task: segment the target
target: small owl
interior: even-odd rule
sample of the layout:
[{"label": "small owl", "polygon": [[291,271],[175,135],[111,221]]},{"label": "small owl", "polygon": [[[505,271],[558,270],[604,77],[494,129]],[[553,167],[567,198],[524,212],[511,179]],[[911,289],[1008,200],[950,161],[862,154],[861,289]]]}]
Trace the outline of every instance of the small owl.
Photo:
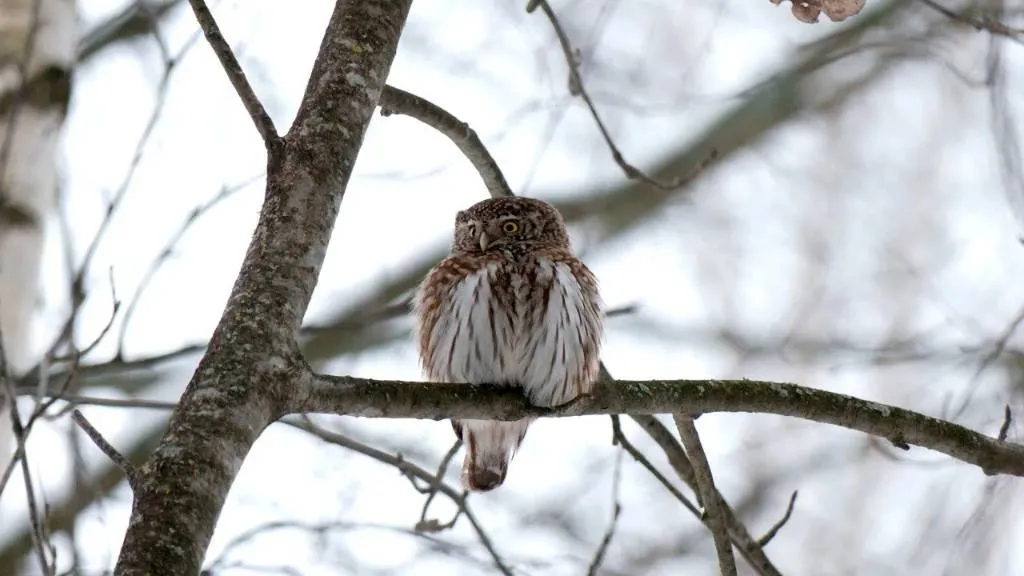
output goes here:
[{"label": "small owl", "polygon": [[[544,201],[520,197],[485,200],[457,213],[451,254],[431,270],[420,286],[414,301],[420,361],[430,381],[502,385],[519,387],[534,405],[548,407],[562,405],[589,391],[598,377],[600,348],[603,331],[602,306],[595,276],[571,251],[568,234],[559,211]],[[533,419],[529,418],[511,422],[469,419],[452,421],[453,430],[466,446],[461,482],[470,490],[490,491],[503,483],[510,462]]]}]

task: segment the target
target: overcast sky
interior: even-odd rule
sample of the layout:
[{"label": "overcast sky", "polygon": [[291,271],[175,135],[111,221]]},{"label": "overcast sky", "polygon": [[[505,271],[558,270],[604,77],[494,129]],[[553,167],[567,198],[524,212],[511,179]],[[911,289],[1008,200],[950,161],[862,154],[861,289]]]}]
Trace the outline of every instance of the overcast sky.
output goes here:
[{"label": "overcast sky", "polygon": [[[573,227],[573,240],[599,278],[608,306],[637,305],[637,315],[609,320],[603,358],[615,377],[628,378],[774,377],[939,414],[961,402],[978,365],[975,358],[888,364],[852,351],[821,359],[742,353],[715,335],[726,329],[755,342],[777,342],[793,334],[847,340],[865,348],[913,338],[925,349],[956,351],[995,339],[1024,304],[1024,249],[999,170],[983,73],[988,37],[964,32],[937,40],[921,56],[888,71],[839,109],[799,117],[752,147],[708,169],[687,201],[675,200],[638,228],[605,242],[598,225]],[[747,518],[756,537],[780,516],[793,489],[801,491],[795,514],[767,551],[786,574],[1020,574],[1024,568],[1019,542],[1020,481],[985,478],[980,471],[917,448],[903,454],[845,430],[768,416],[708,415],[698,420],[721,491],[735,502],[768,485]],[[180,242],[142,297],[124,336],[126,356],[143,358],[207,340],[219,317],[252,233],[262,198],[263,144],[207,44],[200,38],[171,73],[160,117],[94,260],[78,329],[82,342],[96,337],[111,316],[110,277],[120,298],[127,299],[190,212],[228,186],[251,183],[204,215]],[[553,199],[592,194],[625,182],[582,103],[569,97],[564,58],[545,18],[523,11],[524,3],[495,0],[416,1],[388,82],[441,105],[472,126],[493,153],[516,193]],[[805,25],[769,2],[578,1],[553,3],[585,58],[582,71],[620,148],[634,165],[650,170],[743,100],[741,92],[802,55],[800,44],[837,31],[838,24]],[[350,523],[319,541],[302,531],[280,530],[253,540],[226,559],[254,566],[290,565],[303,574],[491,574],[493,567],[464,518],[437,538],[466,548],[477,563],[420,553],[431,544],[402,532],[418,521],[424,498],[395,469],[274,424],[252,449],[224,508],[206,560],[218,558],[232,539],[265,521]],[[406,117],[374,117],[350,183],[306,322],[324,322],[416,261],[446,248],[455,212],[485,197],[486,191],[470,165],[444,137]],[[536,422],[499,491],[470,498],[476,513],[506,561],[524,574],[583,574],[610,518],[616,454],[606,416]],[[122,184],[144,127],[158,102],[162,67],[159,46],[149,38],[112,48],[78,68],[60,165],[76,260],[80,257],[106,214],[105,202]],[[280,132],[284,132],[295,114],[333,2],[251,0],[213,4],[214,13]],[[679,546],[679,553],[648,568],[648,574],[715,574],[710,535],[640,467],[626,456],[618,495],[624,509],[606,566],[620,571],[644,545]],[[433,470],[454,439],[448,422],[374,421],[319,419]],[[127,524],[131,494],[124,486],[86,515],[78,531],[85,568],[99,572],[113,565]],[[328,371],[377,378],[421,379],[411,340],[404,338],[328,363]],[[37,429],[29,446],[48,498],[57,502],[69,485],[65,418]],[[52,221],[37,342],[43,347],[67,313],[62,242]],[[973,382],[977,392],[958,421],[993,434],[1011,397],[1002,372],[993,368]],[[125,445],[161,412],[90,408],[83,411],[115,445]],[[812,83],[808,102],[871,68],[872,55],[851,56]],[[159,29],[169,52],[177,55],[197,31],[190,9],[178,8]],[[1011,110],[1024,114],[1024,48],[1011,44],[1005,49]],[[199,357],[181,359],[147,398],[177,400]],[[998,534],[987,564],[966,566],[980,521]],[[122,1],[79,0],[83,31],[120,9]],[[0,501],[0,517],[23,518],[23,486],[13,481]],[[92,358],[98,363],[117,352],[121,322]],[[626,430],[667,475],[670,469],[630,423]],[[455,508],[439,496],[431,509],[445,522]],[[83,449],[93,469],[104,462],[90,444]],[[122,396],[110,388],[90,394]]]}]

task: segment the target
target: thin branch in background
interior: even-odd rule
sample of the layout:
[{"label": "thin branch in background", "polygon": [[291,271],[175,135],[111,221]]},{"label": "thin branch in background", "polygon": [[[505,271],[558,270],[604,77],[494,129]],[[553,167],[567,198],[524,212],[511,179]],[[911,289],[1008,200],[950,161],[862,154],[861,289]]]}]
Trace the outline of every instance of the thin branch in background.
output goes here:
[{"label": "thin branch in background", "polygon": [[158,255],[152,262],[140,281],[127,306],[123,317],[115,356],[115,360],[123,359],[124,346],[129,324],[140,298],[160,269],[170,258],[175,247],[198,220],[220,203],[234,195],[262,177],[266,173],[261,173],[232,186],[223,186],[215,196],[206,202],[194,208],[186,217],[179,228],[169,239],[167,243]]},{"label": "thin branch in background", "polygon": [[762,548],[768,545],[771,541],[785,525],[791,517],[795,504],[798,495],[798,491],[794,490],[789,499],[787,507],[782,518],[773,525],[757,542]]},{"label": "thin branch in background", "polygon": [[57,356],[50,360],[55,362],[72,361],[77,365],[80,359],[89,355],[108,334],[113,325],[121,306],[121,301],[117,298],[116,288],[114,280],[113,268],[108,268],[108,280],[110,284],[111,306],[111,313],[106,323],[97,336],[84,349],[78,350],[76,346],[69,355],[63,356]]},{"label": "thin branch in background", "polygon": [[712,149],[704,159],[685,174],[667,182],[660,181],[648,175],[628,162],[618,148],[604,123],[584,85],[579,69],[581,59],[578,51],[574,49],[565,31],[547,0],[530,0],[525,8],[528,13],[533,13],[539,6],[551,24],[565,57],[569,72],[569,90],[572,95],[581,97],[587,107],[612,155],[615,162],[623,171],[628,178],[642,181],[661,190],[674,190],[690,182],[713,162],[717,156],[717,151]]},{"label": "thin branch in background", "polygon": [[[542,160],[548,156],[548,151],[558,128],[566,117],[567,113],[571,107],[572,95],[567,98],[561,99],[552,106],[542,129],[538,130],[537,144],[534,148],[529,166],[522,180],[521,189],[525,191],[531,186],[541,166]],[[602,2],[586,43],[586,47],[578,51],[579,59],[586,60],[596,49],[597,43],[607,27],[611,15],[619,2],[617,0],[610,2]]]},{"label": "thin branch in background", "polygon": [[622,431],[619,415],[611,415],[613,434],[613,443],[618,445],[644,468],[697,519],[703,521],[702,514],[699,508],[693,503],[657,469],[643,453],[631,443]]},{"label": "thin branch in background", "polygon": [[121,204],[131,185],[138,168],[141,163],[145,150],[165,107],[170,82],[172,74],[180,60],[173,59],[166,62],[156,90],[156,101],[137,143],[127,170],[118,188],[113,195],[107,202],[105,217],[101,221],[99,226],[83,257],[78,274],[73,281],[77,291],[76,304],[80,304],[77,300],[84,300],[84,275],[89,270],[89,266],[94,255],[112,220],[114,214]]},{"label": "thin branch in background", "polygon": [[[93,500],[100,504],[101,496],[87,474],[87,466],[83,455],[81,439],[73,423],[64,429],[65,439],[70,453],[72,486],[78,491],[86,491],[91,494]],[[82,540],[78,537],[82,534],[78,531],[79,523],[74,522],[63,531],[67,535],[68,546],[70,550],[70,565],[63,573],[68,575],[79,574],[83,573],[81,548]],[[50,518],[50,506],[47,505],[47,518]]]},{"label": "thin branch in background", "polygon": [[713,537],[722,576],[736,576],[737,570],[723,509],[724,505],[714,482],[713,475],[699,436],[693,417],[685,414],[674,414],[674,419],[683,444],[692,465],[698,489],[701,495],[708,522],[707,523]]},{"label": "thin branch in background", "polygon": [[434,128],[449,138],[470,161],[479,173],[492,197],[505,197],[514,195],[497,163],[471,127],[440,107],[423,98],[386,84],[381,93],[379,103],[382,117],[397,113],[410,116]]},{"label": "thin branch in background", "polygon": [[170,65],[173,59],[167,44],[159,28],[159,21],[161,8],[157,6],[152,6],[146,1],[139,2],[141,10],[140,13],[148,22],[148,27],[152,37],[160,53],[162,61],[165,67]]},{"label": "thin branch in background", "polygon": [[622,466],[622,456],[625,451],[618,451],[616,455],[613,476],[612,496],[613,510],[609,524],[588,568],[587,576],[596,576],[600,567],[604,560],[605,556],[615,532],[621,512],[620,493]]},{"label": "thin branch in background", "polygon": [[[457,551],[468,560],[474,561],[482,566],[487,564],[470,555],[466,547],[447,542],[430,535],[416,532],[407,528],[383,524],[334,521],[319,523],[312,523],[299,520],[278,520],[264,523],[251,528],[232,538],[223,548],[218,557],[209,562],[203,570],[203,574],[233,573],[232,568],[274,574],[286,573],[301,576],[303,572],[287,566],[256,566],[228,560],[233,554],[246,555],[243,547],[269,532],[290,529],[308,532],[317,539],[321,539],[333,532],[347,533],[363,529],[373,529],[411,536],[427,542],[436,549],[448,556]],[[354,570],[352,566],[345,566],[350,572]]]},{"label": "thin branch in background", "polygon": [[[306,416],[300,420],[284,419],[283,423],[305,431],[326,442],[340,446],[369,457],[396,468],[412,481],[415,488],[421,490],[415,483],[417,479],[424,482],[429,486],[435,483],[437,476],[406,460],[399,455],[392,455],[357,441],[347,436],[326,429],[316,424]],[[511,569],[505,564],[491,540],[471,511],[468,502],[468,494],[441,481],[437,483],[438,491],[448,497],[459,509],[459,513],[467,519],[484,547],[490,555],[497,569],[506,576],[513,576]]]},{"label": "thin branch in background", "polygon": [[975,18],[968,15],[955,12],[933,0],[919,0],[925,5],[937,12],[950,19],[957,22],[974,28],[979,31],[983,30],[995,35],[1005,37],[1016,42],[1023,44],[1022,37],[1024,37],[1024,29],[1011,27],[1004,24],[997,19],[993,18]]},{"label": "thin branch in background", "polygon": [[183,0],[138,0],[127,4],[124,8],[85,32],[78,42],[77,49],[77,62],[82,63],[109,46],[137,37],[151,34],[160,20],[170,13]]},{"label": "thin branch in background", "polygon": [[997,440],[1001,442],[1005,442],[1008,435],[1009,429],[1013,419],[1011,409],[1009,405],[1004,406],[1004,419],[997,436]]},{"label": "thin branch in background", "polygon": [[991,349],[982,359],[966,386],[966,390],[956,409],[952,410],[951,419],[959,419],[970,404],[977,390],[980,379],[984,373],[1005,351],[1010,340],[1024,322],[1024,307],[1021,307],[1017,313],[993,344]]},{"label": "thin branch in background", "polygon": [[[79,351],[74,342],[72,333],[70,342],[71,352],[65,357],[56,359],[67,363],[67,367],[61,378],[61,382],[54,393],[48,388],[49,384],[53,379],[48,367],[54,359],[51,351],[44,355],[39,367],[40,380],[36,390],[35,406],[25,426],[27,435],[38,419],[46,416],[50,408],[65,395],[69,389],[78,369],[80,359],[90,352],[104,338],[111,328],[120,306],[113,281],[113,273],[111,268],[109,280],[111,288],[112,308],[110,316],[105,327],[94,341],[90,343],[84,351]],[[2,485],[0,485],[0,492],[2,492]]]},{"label": "thin branch in background", "polygon": [[[55,533],[66,532],[75,524],[85,510],[103,509],[106,499],[124,480],[124,473],[107,459],[100,459],[99,466],[88,468],[89,479],[84,484],[89,488],[66,491],[61,500],[48,507],[46,515],[48,529]],[[17,574],[23,559],[33,548],[33,539],[30,526],[8,534],[5,542],[0,548],[0,574]],[[134,431],[138,433],[125,453],[131,462],[143,462],[156,446],[166,427],[166,418],[152,424],[140,422]],[[99,554],[107,559],[100,565],[110,565],[110,554],[106,552]],[[81,438],[72,422],[68,429],[73,431],[80,440]],[[93,561],[99,560],[95,554],[90,554]],[[90,576],[96,572],[87,572]]]},{"label": "thin branch in background", "polygon": [[106,455],[123,471],[130,486],[134,489],[138,486],[138,470],[123,455],[106,440],[98,430],[94,427],[90,423],[78,409],[72,410],[72,418],[77,425],[85,432],[101,451]]},{"label": "thin branch in background", "polygon": [[83,406],[91,406],[123,408],[146,409],[168,411],[174,410],[177,406],[177,402],[163,401],[134,398],[123,399],[65,394],[52,397],[67,403],[70,407]]},{"label": "thin branch in background", "polygon": [[26,445],[29,429],[23,425],[17,406],[15,391],[3,343],[2,327],[0,327],[0,384],[4,389],[4,393],[10,400],[5,407],[9,412],[13,434],[16,441],[16,455],[11,460],[0,483],[0,495],[14,468],[20,462],[25,489],[34,550],[41,570],[45,576],[52,576],[55,571],[55,558],[43,525],[43,516],[40,512],[32,479]]},{"label": "thin branch in background", "polygon": [[[631,417],[659,446],[665,454],[670,464],[682,481],[698,493],[694,471],[687,455],[680,444],[665,425],[653,415],[631,415]],[[760,576],[781,576],[781,572],[777,569],[762,548],[756,541],[725,499],[719,494],[730,537],[744,558]],[[706,516],[698,515],[702,522],[707,523]]]},{"label": "thin branch in background", "polygon": [[429,494],[425,501],[422,509],[420,518],[415,527],[415,531],[420,531],[437,532],[452,527],[460,514],[458,514],[451,520],[443,525],[437,519],[427,519],[427,513],[430,505],[438,491],[452,459],[461,447],[462,443],[461,438],[457,438],[451,447],[442,459],[434,478],[430,485],[430,489]]},{"label": "thin branch in background", "polygon": [[[49,541],[45,520],[49,515],[48,505],[46,514],[40,516],[29,469],[28,455],[25,445],[28,437],[31,433],[36,422],[47,414],[49,410],[66,392],[72,380],[79,360],[84,354],[77,351],[72,340],[71,345],[74,351],[70,356],[70,366],[65,377],[56,394],[44,400],[43,396],[50,391],[43,385],[49,382],[48,369],[52,352],[46,354],[40,364],[40,384],[36,390],[36,403],[29,418],[23,423],[13,400],[16,396],[13,380],[7,372],[6,360],[0,343],[0,378],[12,400],[10,408],[13,429],[17,443],[15,452],[0,479],[0,494],[2,494],[14,468],[20,463],[23,473],[31,518],[32,548],[36,551],[41,569],[48,576],[56,571],[56,550]],[[111,296],[114,303],[113,311],[106,327],[87,350],[91,350],[94,345],[104,337],[112,324],[119,306],[111,277]]]},{"label": "thin branch in background", "polygon": [[189,0],[197,21],[214,52],[265,143],[268,153],[272,156],[281,148],[282,142],[272,120],[255,94],[231,48],[222,34],[211,12],[203,0]]},{"label": "thin branch in background", "polygon": [[[163,71],[157,89],[156,102],[136,145],[130,164],[116,192],[107,202],[106,213],[89,243],[78,269],[71,280],[70,291],[70,311],[63,325],[39,363],[27,372],[27,375],[38,373],[56,357],[61,348],[72,340],[79,311],[86,299],[85,279],[91,267],[92,260],[113,219],[114,214],[125,198],[140,164],[145,150],[165,107],[169,86],[173,71],[193,46],[199,35],[194,35],[183,46],[177,55],[164,61]],[[76,348],[71,341],[71,349]]]},{"label": "thin branch in background", "polygon": [[[617,444],[640,464],[701,523],[707,525],[708,519],[697,506],[693,503],[656,468],[642,452],[631,443],[622,431],[618,414],[611,416],[613,435],[613,443]],[[730,536],[752,568],[761,576],[781,576],[781,574],[741,523],[736,518],[729,507],[725,504],[726,517],[730,524]],[[685,458],[682,449],[668,431],[653,417],[634,417],[645,431],[660,445],[660,435],[645,426],[648,418],[656,423],[674,444],[675,449]],[[678,474],[682,477],[678,463],[674,463],[673,451],[662,446]]]}]

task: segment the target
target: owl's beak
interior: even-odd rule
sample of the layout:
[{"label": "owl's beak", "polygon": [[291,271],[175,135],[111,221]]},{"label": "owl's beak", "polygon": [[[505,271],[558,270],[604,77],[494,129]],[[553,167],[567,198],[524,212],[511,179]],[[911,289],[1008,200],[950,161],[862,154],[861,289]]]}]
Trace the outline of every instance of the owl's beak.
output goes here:
[{"label": "owl's beak", "polygon": [[479,237],[479,244],[481,251],[486,251],[491,242],[491,240],[486,231],[482,231]]}]

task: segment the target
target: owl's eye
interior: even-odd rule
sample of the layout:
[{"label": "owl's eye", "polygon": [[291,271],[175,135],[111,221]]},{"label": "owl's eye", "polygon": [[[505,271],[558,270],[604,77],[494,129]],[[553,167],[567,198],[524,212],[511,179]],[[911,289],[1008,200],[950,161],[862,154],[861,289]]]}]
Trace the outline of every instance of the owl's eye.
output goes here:
[{"label": "owl's eye", "polygon": [[519,230],[519,226],[516,222],[512,221],[508,221],[502,224],[502,230],[507,234],[516,234]]}]

